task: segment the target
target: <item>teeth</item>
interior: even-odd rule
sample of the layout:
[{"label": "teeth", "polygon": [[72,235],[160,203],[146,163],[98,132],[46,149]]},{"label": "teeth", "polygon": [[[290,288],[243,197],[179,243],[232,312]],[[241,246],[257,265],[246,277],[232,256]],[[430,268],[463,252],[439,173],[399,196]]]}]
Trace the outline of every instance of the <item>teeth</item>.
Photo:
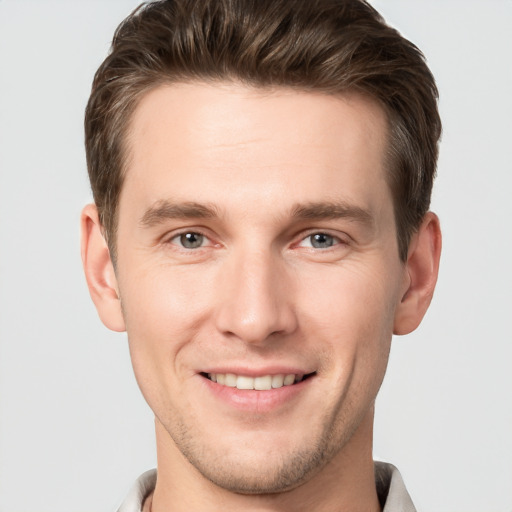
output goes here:
[{"label": "teeth", "polygon": [[274,375],[272,378],[272,383],[271,381],[272,388],[279,388],[283,386],[284,382],[284,375]]},{"label": "teeth", "polygon": [[291,374],[290,375],[286,375],[284,378],[284,385],[290,385],[294,383],[295,381],[295,375]]},{"label": "teeth", "polygon": [[254,383],[255,379],[248,377],[242,376],[238,376],[236,382],[236,386],[238,389],[249,390],[254,389]]},{"label": "teeth", "polygon": [[268,390],[272,389],[272,377],[270,375],[266,376],[258,377],[254,378],[254,389],[259,390]]},{"label": "teeth", "polygon": [[225,375],[225,380],[224,385],[230,387],[237,387],[237,376],[233,374],[229,374],[229,373]]},{"label": "teeth", "polygon": [[255,378],[246,376],[231,374],[213,374],[209,373],[208,378],[212,381],[218,383],[218,384],[243,390],[269,390],[291,385],[302,380],[303,375],[289,374],[268,375],[256,377]]}]

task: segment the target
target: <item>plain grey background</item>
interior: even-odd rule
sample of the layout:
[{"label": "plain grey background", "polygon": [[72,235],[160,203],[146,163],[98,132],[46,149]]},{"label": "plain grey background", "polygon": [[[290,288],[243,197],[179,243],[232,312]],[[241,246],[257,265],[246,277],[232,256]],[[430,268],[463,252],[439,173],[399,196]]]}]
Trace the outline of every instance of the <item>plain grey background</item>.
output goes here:
[{"label": "plain grey background", "polygon": [[[0,512],[106,512],[115,510],[137,474],[155,465],[152,417],[136,386],[130,365],[125,335],[111,333],[101,325],[86,290],[79,254],[79,212],[90,199],[83,146],[83,113],[94,71],[106,55],[115,26],[138,4],[137,0],[96,1],[2,0],[0,10]],[[444,136],[432,208],[440,215],[445,238],[439,285],[431,308],[420,330],[408,337],[395,339],[388,373],[377,402],[375,455],[398,465],[420,512],[512,512],[512,162],[511,153],[512,119],[512,0],[374,0],[374,4],[389,21],[423,50],[440,86]]]}]

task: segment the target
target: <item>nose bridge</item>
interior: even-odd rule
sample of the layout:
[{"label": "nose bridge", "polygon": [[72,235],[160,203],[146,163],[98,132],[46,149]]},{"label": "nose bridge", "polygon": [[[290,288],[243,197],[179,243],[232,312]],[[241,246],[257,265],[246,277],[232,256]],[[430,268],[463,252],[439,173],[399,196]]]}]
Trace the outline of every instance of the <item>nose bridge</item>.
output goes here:
[{"label": "nose bridge", "polygon": [[219,304],[217,315],[217,328],[224,333],[238,338],[248,343],[263,343],[272,334],[278,333],[285,334],[293,331],[297,325],[294,312],[292,290],[286,285],[287,278],[284,266],[278,254],[274,253],[270,248],[264,250],[260,247],[248,246],[232,252],[225,263],[221,277]]}]

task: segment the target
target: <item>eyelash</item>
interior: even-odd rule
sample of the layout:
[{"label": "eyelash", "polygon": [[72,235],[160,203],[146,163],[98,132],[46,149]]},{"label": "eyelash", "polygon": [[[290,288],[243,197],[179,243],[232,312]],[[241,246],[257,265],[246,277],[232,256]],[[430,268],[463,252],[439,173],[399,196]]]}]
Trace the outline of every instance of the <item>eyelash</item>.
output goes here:
[{"label": "eyelash", "polygon": [[[325,251],[332,250],[341,245],[348,245],[347,241],[340,237],[332,234],[326,231],[312,231],[301,238],[298,243],[293,244],[294,247],[303,247],[312,250],[316,250]],[[175,234],[165,242],[168,244],[175,245],[182,250],[189,252],[201,249],[215,245],[206,234],[199,230],[188,230]],[[195,235],[203,238],[200,245],[196,247],[184,247],[182,237],[187,236],[188,235]],[[317,237],[321,236],[332,240],[332,245],[325,247],[314,247],[313,237]],[[308,240],[310,240],[310,245],[305,246],[301,245]],[[201,245],[204,240],[211,242],[206,245]],[[176,240],[180,240],[180,242],[172,242]]]},{"label": "eyelash", "polygon": [[[306,241],[309,240],[311,245],[305,247],[311,249],[324,250],[324,251],[335,248],[340,245],[347,245],[347,241],[344,240],[340,237],[329,233],[324,231],[314,231],[316,232],[311,232],[301,239],[297,245],[300,246]],[[313,237],[319,237],[321,236],[331,240],[333,244],[326,247],[314,247]],[[322,243],[317,240],[318,243]]]},{"label": "eyelash", "polygon": [[[177,245],[183,250],[187,251],[191,251],[214,245],[206,234],[198,230],[188,230],[175,234],[165,242],[172,245]],[[201,245],[197,247],[184,247],[183,244],[173,243],[174,240],[179,239],[188,235],[195,235],[201,237],[206,240],[211,242],[207,246]]]}]

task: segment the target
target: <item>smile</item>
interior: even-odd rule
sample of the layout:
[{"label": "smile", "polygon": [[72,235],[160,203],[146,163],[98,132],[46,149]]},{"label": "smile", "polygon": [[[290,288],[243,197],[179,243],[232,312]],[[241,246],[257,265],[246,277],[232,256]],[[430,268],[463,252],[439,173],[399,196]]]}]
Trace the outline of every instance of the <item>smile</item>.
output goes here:
[{"label": "smile", "polygon": [[223,386],[245,390],[257,390],[262,391],[280,388],[284,386],[290,386],[303,380],[313,374],[304,375],[302,374],[287,374],[265,375],[256,377],[252,377],[228,373],[224,374],[220,373],[209,373],[203,375],[213,382]]}]

